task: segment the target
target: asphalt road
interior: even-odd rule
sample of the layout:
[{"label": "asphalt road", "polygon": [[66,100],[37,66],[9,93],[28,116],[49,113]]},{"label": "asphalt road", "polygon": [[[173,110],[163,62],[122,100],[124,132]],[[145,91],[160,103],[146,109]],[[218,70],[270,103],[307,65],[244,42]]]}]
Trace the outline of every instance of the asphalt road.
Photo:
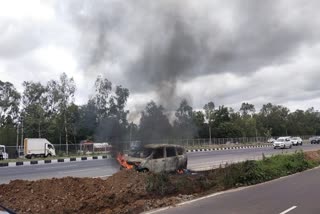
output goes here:
[{"label": "asphalt road", "polygon": [[48,178],[59,178],[68,176],[81,177],[106,177],[110,176],[119,170],[119,166],[114,159],[103,159],[101,160],[95,160],[76,162],[55,163],[51,164],[43,165],[34,165],[11,167],[4,167],[0,168],[0,183],[8,183],[12,180],[19,179],[34,180]]},{"label": "asphalt road", "polygon": [[[0,183],[8,183],[12,180],[19,179],[35,180],[39,179],[56,177],[57,178],[69,176],[80,177],[107,177],[113,174],[119,170],[119,166],[114,159],[105,159],[101,160],[94,160],[77,162],[61,163],[42,165],[35,165],[12,167],[0,167]],[[307,150],[311,150],[320,149],[320,145],[304,144],[306,145],[291,148],[293,149],[279,150],[275,150],[271,147],[263,148],[257,148],[233,150],[227,150],[204,152],[200,152],[188,153],[188,169],[198,170],[215,167],[226,162],[232,162],[243,161],[247,159],[256,159],[261,158],[263,152],[266,156],[278,153],[289,152],[293,152],[300,149]]]},{"label": "asphalt road", "polygon": [[273,149],[273,147],[257,148],[250,149],[228,150],[216,151],[204,152],[200,152],[188,153],[188,168],[194,170],[202,170],[211,168],[215,168],[220,166],[220,164],[231,163],[248,160],[257,160],[262,158],[262,153],[266,156],[270,156],[276,154],[288,153],[292,153],[298,150],[302,150],[307,151],[320,149],[320,145],[316,144],[305,144],[302,146],[295,146],[290,149]]},{"label": "asphalt road", "polygon": [[310,214],[319,214],[320,212],[319,194],[320,190],[319,180],[320,176],[320,167],[312,170],[307,171],[261,184],[249,187],[237,189],[216,194],[185,203],[176,207],[161,211],[151,213],[164,214],[176,214],[180,213],[189,214],[199,213],[204,214],[211,214],[215,213],[220,214],[283,214],[299,214],[303,213]]}]

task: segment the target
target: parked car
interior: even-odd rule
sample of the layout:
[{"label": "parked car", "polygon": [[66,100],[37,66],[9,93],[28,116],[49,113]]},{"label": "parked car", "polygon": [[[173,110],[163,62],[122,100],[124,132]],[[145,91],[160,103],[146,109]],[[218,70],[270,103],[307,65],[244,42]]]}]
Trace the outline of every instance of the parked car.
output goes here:
[{"label": "parked car", "polygon": [[310,139],[309,139],[311,144],[320,144],[320,137],[316,136],[318,137],[313,137]]},{"label": "parked car", "polygon": [[266,141],[269,143],[273,143],[277,140],[273,138],[270,138]]},{"label": "parked car", "polygon": [[296,146],[301,145],[302,147],[303,141],[300,137],[292,137],[291,140],[293,146]]},{"label": "parked car", "polygon": [[149,144],[144,146],[140,154],[135,153],[135,157],[128,156],[126,159],[127,164],[132,165],[139,171],[150,171],[158,173],[161,172],[174,172],[174,171],[187,168],[187,156],[185,150],[182,146],[177,145],[161,144]]},{"label": "parked car", "polygon": [[291,138],[289,137],[280,137],[273,143],[274,149],[280,148],[282,149],[287,148],[291,148],[292,146]]}]

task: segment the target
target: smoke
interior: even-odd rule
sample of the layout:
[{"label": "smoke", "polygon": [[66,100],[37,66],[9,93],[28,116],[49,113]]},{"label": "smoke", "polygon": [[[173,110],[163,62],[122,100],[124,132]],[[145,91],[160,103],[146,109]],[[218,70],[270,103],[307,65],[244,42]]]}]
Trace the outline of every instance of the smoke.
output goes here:
[{"label": "smoke", "polygon": [[116,0],[81,1],[70,1],[68,5],[60,6],[59,10],[73,22],[81,34],[79,53],[85,75],[103,74],[109,79],[129,88],[132,93],[141,93],[154,90],[157,94],[159,103],[167,108],[171,109],[177,105],[181,99],[177,91],[177,84],[207,74],[226,72],[242,75],[247,75],[266,65],[276,64],[288,58],[307,38],[312,44],[312,37],[316,36],[312,27],[307,25],[295,18],[290,18],[283,15],[288,6],[287,1],[280,1],[276,4],[257,1],[226,2],[206,0],[200,3],[191,0],[179,1],[162,0],[157,1],[138,0],[134,1]]}]

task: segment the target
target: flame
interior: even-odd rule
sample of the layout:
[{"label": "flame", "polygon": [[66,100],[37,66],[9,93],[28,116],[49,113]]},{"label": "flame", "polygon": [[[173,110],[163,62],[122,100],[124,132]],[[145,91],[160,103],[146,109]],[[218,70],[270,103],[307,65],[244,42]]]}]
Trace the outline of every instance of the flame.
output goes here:
[{"label": "flame", "polygon": [[118,152],[117,158],[116,158],[119,163],[123,168],[128,169],[132,169],[133,167],[133,165],[129,165],[126,161],[123,154],[119,153]]},{"label": "flame", "polygon": [[177,172],[177,174],[184,174],[184,170],[183,169],[179,169],[175,172]]}]

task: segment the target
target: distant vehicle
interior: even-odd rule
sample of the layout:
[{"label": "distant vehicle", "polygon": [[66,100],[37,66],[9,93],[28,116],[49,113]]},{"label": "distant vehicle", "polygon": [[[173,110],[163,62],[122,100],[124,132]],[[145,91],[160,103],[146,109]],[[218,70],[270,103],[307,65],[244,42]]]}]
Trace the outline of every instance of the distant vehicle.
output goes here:
[{"label": "distant vehicle", "polygon": [[296,146],[301,145],[302,147],[303,141],[300,137],[291,137],[291,141],[293,146]]},{"label": "distant vehicle", "polygon": [[177,145],[161,144],[150,144],[144,146],[142,151],[134,157],[130,156],[126,158],[126,163],[131,166],[133,166],[139,171],[150,171],[158,173],[161,172],[173,172],[178,170],[182,170],[187,168],[187,156],[185,150],[182,146]]},{"label": "distant vehicle", "polygon": [[289,137],[280,137],[273,143],[274,149],[280,148],[284,149],[285,148],[291,148],[292,146],[291,138]]},{"label": "distant vehicle", "polygon": [[25,157],[31,159],[37,157],[45,157],[56,156],[54,145],[50,143],[47,139],[43,138],[25,138],[24,141],[24,151]]},{"label": "distant vehicle", "polygon": [[80,153],[86,154],[99,153],[107,153],[111,151],[112,150],[112,146],[107,142],[96,143],[90,140],[84,140],[80,141],[80,150],[77,151]]},{"label": "distant vehicle", "polygon": [[8,153],[6,153],[6,149],[4,145],[0,145],[0,160],[4,160],[8,159]]},{"label": "distant vehicle", "polygon": [[269,143],[273,143],[277,140],[273,138],[270,138],[266,141]]},{"label": "distant vehicle", "polygon": [[311,144],[320,144],[320,138],[318,135],[317,137],[313,137],[310,139],[309,139]]}]

